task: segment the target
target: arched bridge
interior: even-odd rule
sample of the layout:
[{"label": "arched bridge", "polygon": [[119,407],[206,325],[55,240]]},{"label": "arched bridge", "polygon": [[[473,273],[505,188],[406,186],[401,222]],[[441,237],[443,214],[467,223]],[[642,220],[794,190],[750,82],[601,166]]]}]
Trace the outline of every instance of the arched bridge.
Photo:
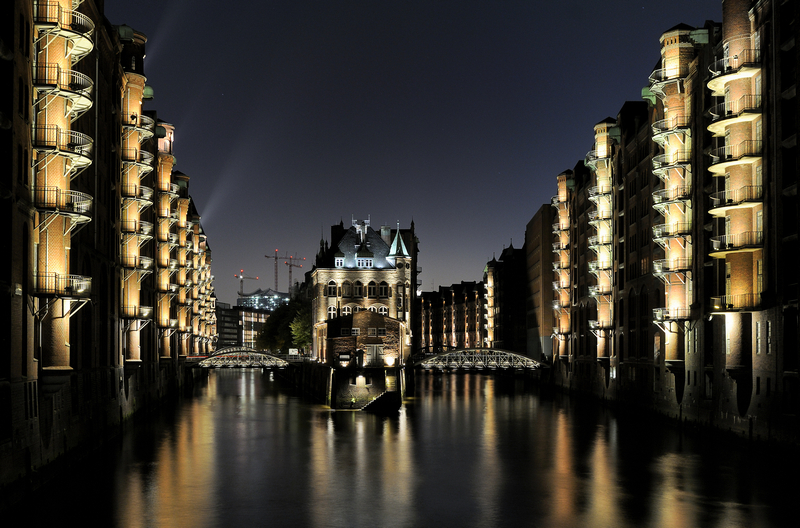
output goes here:
[{"label": "arched bridge", "polygon": [[198,366],[205,368],[284,368],[290,364],[283,359],[262,351],[257,351],[248,347],[227,347],[218,350],[203,360],[199,361]]},{"label": "arched bridge", "polygon": [[494,370],[498,369],[531,370],[543,368],[547,366],[526,356],[505,350],[486,348],[466,348],[464,349],[454,349],[441,352],[437,354],[418,355],[412,358],[412,364],[426,369],[444,370],[449,369],[459,369]]}]

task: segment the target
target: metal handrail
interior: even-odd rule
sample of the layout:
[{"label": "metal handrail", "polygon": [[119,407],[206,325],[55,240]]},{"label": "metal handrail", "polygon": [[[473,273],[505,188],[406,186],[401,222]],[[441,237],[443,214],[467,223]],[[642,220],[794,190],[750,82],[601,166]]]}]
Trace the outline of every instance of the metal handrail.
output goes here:
[{"label": "metal handrail", "polygon": [[141,199],[139,200],[151,201],[154,193],[153,189],[147,186],[126,184],[121,189],[122,197],[126,198]]},{"label": "metal handrail", "polygon": [[55,86],[61,90],[75,93],[85,97],[90,98],[93,92],[94,84],[93,80],[88,76],[80,72],[61,68],[59,64],[55,63],[39,62],[33,69],[34,84],[47,85]]},{"label": "metal handrail", "polygon": [[744,95],[737,100],[719,104],[712,107],[709,112],[712,116],[712,121],[716,121],[728,117],[737,116],[746,111],[760,110],[762,105],[762,95]]},{"label": "metal handrail", "polygon": [[692,259],[688,258],[674,258],[672,259],[659,259],[653,261],[653,273],[657,274],[669,272],[673,272],[691,270],[692,266]]},{"label": "metal handrail", "polygon": [[39,294],[85,298],[91,295],[92,277],[77,275],[62,275],[52,272],[34,274],[34,284],[33,288],[35,293]]},{"label": "metal handrail", "polygon": [[756,64],[761,62],[761,49],[743,49],[738,54],[714,61],[708,68],[712,78],[737,71],[748,64]]},{"label": "metal handrail", "polygon": [[35,147],[56,149],[63,152],[67,152],[90,158],[93,151],[93,141],[91,137],[85,134],[75,131],[62,129],[56,125],[40,125],[33,127],[33,133],[32,142]]},{"label": "metal handrail", "polygon": [[728,205],[737,205],[746,202],[757,201],[761,201],[763,197],[763,186],[758,185],[754,186],[744,186],[734,190],[722,191],[711,194],[710,198],[712,202],[712,207],[718,207]]},{"label": "metal handrail", "polygon": [[48,187],[33,187],[34,206],[39,208],[56,209],[71,213],[86,215],[91,211],[93,199],[89,194],[77,191],[65,190],[55,187],[46,186]]},{"label": "metal handrail", "polygon": [[741,294],[720,296],[711,297],[712,310],[736,310],[756,308],[761,305],[761,293],[749,293],[745,294]]},{"label": "metal handrail", "polygon": [[652,194],[654,203],[657,204],[665,202],[670,202],[679,200],[690,199],[692,187],[688,185],[680,185],[672,188],[656,190]]},{"label": "metal handrail", "polygon": [[588,242],[589,246],[606,245],[610,244],[613,240],[613,235],[595,235],[588,238]]},{"label": "metal handrail", "polygon": [[653,227],[653,234],[654,238],[661,238],[673,236],[687,235],[691,233],[692,226],[691,222],[674,222],[669,224],[660,224]]},{"label": "metal handrail", "polygon": [[679,128],[688,128],[691,124],[691,120],[689,116],[681,115],[664,119],[653,123],[651,127],[654,135],[663,133],[675,130]]},{"label": "metal handrail", "polygon": [[669,153],[662,154],[652,157],[652,164],[654,169],[658,169],[664,167],[691,162],[691,149],[682,149]]},{"label": "metal handrail", "polygon": [[763,231],[747,231],[739,233],[712,237],[710,237],[713,250],[718,251],[728,249],[736,249],[763,245]]},{"label": "metal handrail", "polygon": [[745,140],[738,144],[726,146],[711,150],[710,153],[712,164],[720,163],[731,160],[737,160],[747,156],[760,156],[763,148],[763,141],[759,140]]},{"label": "metal handrail", "polygon": [[663,308],[653,308],[653,318],[655,321],[676,320],[680,320],[691,319],[691,308],[661,307]]},{"label": "metal handrail", "polygon": [[64,10],[57,2],[43,2],[41,1],[36,4],[33,15],[34,21],[38,24],[53,24],[76,33],[88,36],[92,34],[95,28],[95,24],[88,16],[73,10]]},{"label": "metal handrail", "polygon": [[650,84],[662,83],[667,81],[681,79],[687,77],[689,73],[689,69],[687,65],[680,65],[667,68],[658,69],[653,71],[649,76]]},{"label": "metal handrail", "polygon": [[153,308],[148,306],[130,305],[122,305],[120,312],[120,316],[124,318],[146,319],[150,319],[152,316]]}]

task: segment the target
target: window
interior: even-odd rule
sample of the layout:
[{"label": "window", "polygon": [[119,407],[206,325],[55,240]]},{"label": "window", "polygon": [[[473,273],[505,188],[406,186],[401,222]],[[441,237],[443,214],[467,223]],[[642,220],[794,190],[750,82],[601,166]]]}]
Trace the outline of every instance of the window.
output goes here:
[{"label": "window", "polygon": [[342,257],[336,257],[335,260],[335,267],[340,268],[344,266],[344,258]]},{"label": "window", "polygon": [[330,307],[328,307],[328,319],[334,319],[336,316],[336,307],[332,306]]},{"label": "window", "polygon": [[383,306],[380,306],[378,310],[378,313],[383,316],[387,316],[388,315],[388,311],[387,307]]},{"label": "window", "polygon": [[332,296],[336,297],[337,289],[335,281],[331,281],[328,283],[327,290],[327,296]]},{"label": "window", "polygon": [[360,334],[360,328],[352,328],[351,335],[354,336],[359,336]]},{"label": "window", "polygon": [[357,261],[357,266],[360,268],[371,268],[373,265],[373,259],[371,258],[358,258]]},{"label": "window", "polygon": [[380,297],[385,299],[388,295],[389,287],[388,289],[388,284],[385,282],[381,282],[379,286],[379,288],[378,292]]},{"label": "window", "polygon": [[372,312],[376,312],[377,311],[375,307],[376,306],[371,306],[367,309]]},{"label": "window", "polygon": [[767,321],[767,354],[771,354],[772,348],[772,323],[771,321]]},{"label": "window", "polygon": [[342,308],[342,315],[350,315],[352,312],[352,308],[349,306],[345,306],[343,307]]},{"label": "window", "polygon": [[369,328],[368,331],[368,336],[377,336],[377,329],[375,328]]},{"label": "window", "polygon": [[351,329],[349,328],[342,328],[341,331],[341,336],[349,336],[351,332]]},{"label": "window", "polygon": [[383,337],[386,336],[386,328],[378,328],[377,330],[377,334],[379,337]]},{"label": "window", "polygon": [[376,284],[373,280],[368,283],[368,297],[371,298],[375,298],[376,296]]},{"label": "window", "polygon": [[355,282],[353,294],[356,297],[362,297],[362,284],[360,281],[356,281],[358,282]]},{"label": "window", "polygon": [[349,281],[345,281],[342,287],[343,293],[343,297],[351,297],[352,295],[352,285]]}]

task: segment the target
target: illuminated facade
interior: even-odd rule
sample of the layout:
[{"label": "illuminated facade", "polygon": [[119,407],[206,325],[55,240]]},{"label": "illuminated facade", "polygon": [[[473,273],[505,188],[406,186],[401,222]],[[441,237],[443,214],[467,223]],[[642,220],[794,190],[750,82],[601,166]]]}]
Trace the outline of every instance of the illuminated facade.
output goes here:
[{"label": "illuminated facade", "polygon": [[289,294],[275,291],[271,289],[263,290],[259,289],[254,292],[243,296],[237,299],[237,306],[248,307],[263,310],[273,311],[281,306],[289,303]]},{"label": "illuminated facade", "polygon": [[[644,101],[626,103],[615,118],[602,121],[594,129],[594,149],[585,158],[588,176],[578,169],[560,174],[552,204],[558,216],[553,225],[554,285],[554,380],[561,386],[654,409],[679,419],[705,423],[743,434],[796,440],[791,415],[800,403],[798,380],[798,279],[793,267],[799,252],[797,200],[798,162],[796,139],[798,112],[795,91],[797,64],[797,2],[725,0],[722,24],[707,22],[703,27],[675,26],[660,36],[661,60],[642,92]],[[583,257],[590,248],[593,259]]]},{"label": "illuminated facade", "polygon": [[[416,278],[419,271],[416,266],[417,244],[412,221],[410,229],[404,230],[381,226],[380,232],[372,229],[369,220],[353,221],[351,228],[345,229],[342,223],[331,227],[331,246],[322,240],[314,269],[310,272],[313,326],[313,355],[324,362],[334,363],[333,339],[340,341],[342,336],[329,334],[329,321],[364,311],[374,312],[388,321],[381,327],[397,329],[385,336],[363,336],[355,346],[369,346],[373,357],[382,356],[387,364],[403,364],[410,352],[412,333],[412,317],[416,296]],[[371,340],[367,337],[380,338]]]},{"label": "illuminated facade", "polygon": [[421,347],[427,353],[438,353],[448,348],[457,348],[484,347],[487,324],[485,290],[482,282],[462,282],[448,287],[440,287],[436,292],[422,292],[420,297],[421,339]]},{"label": "illuminated facade", "polygon": [[[209,251],[186,187],[170,186],[168,191],[184,198],[184,213],[180,212],[180,199],[162,194],[171,170],[166,142],[172,129],[142,107],[152,94],[143,72],[145,36],[126,26],[112,26],[103,18],[102,3],[58,0],[48,1],[17,0],[1,4],[2,42],[11,46],[13,58],[1,81],[12,104],[2,107],[0,137],[3,185],[4,255],[0,284],[8,292],[3,303],[0,355],[0,483],[12,482],[65,453],[105,427],[112,426],[161,397],[190,376],[179,356],[211,350],[215,334]],[[158,219],[168,204],[174,235],[192,255],[192,273],[197,270],[196,316],[185,326],[191,346],[180,348],[179,304],[175,277],[180,275],[180,257],[171,246],[162,252]]]}]

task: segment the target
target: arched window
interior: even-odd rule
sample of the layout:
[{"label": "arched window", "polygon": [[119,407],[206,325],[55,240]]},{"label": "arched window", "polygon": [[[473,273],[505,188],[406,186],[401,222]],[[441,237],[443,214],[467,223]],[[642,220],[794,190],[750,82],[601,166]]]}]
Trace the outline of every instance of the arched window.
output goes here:
[{"label": "arched window", "polygon": [[354,297],[362,297],[362,284],[360,281],[356,281],[354,285],[354,291],[353,293]]},{"label": "arched window", "polygon": [[368,311],[375,312],[377,311],[375,306],[370,306]]},{"label": "arched window", "polygon": [[388,285],[385,281],[380,283],[379,288],[379,297],[383,298],[387,298],[389,289]]},{"label": "arched window", "polygon": [[375,298],[376,296],[377,290],[376,292],[377,287],[376,283],[374,281],[370,281],[368,284],[368,297],[371,298]]},{"label": "arched window", "polygon": [[328,319],[334,319],[336,316],[336,307],[332,306],[330,307],[328,307]]},{"label": "arched window", "polygon": [[336,296],[336,291],[337,287],[336,286],[336,282],[331,280],[328,284],[327,289],[327,295],[330,296]]},{"label": "arched window", "polygon": [[352,312],[352,308],[349,306],[345,306],[343,307],[342,308],[342,315],[350,315]]},{"label": "arched window", "polygon": [[383,316],[387,316],[388,314],[388,308],[384,306],[380,306],[378,310],[378,313]]},{"label": "arched window", "polygon": [[345,281],[343,284],[342,289],[343,293],[343,297],[348,297],[348,298],[352,296],[352,285],[349,281]]}]

